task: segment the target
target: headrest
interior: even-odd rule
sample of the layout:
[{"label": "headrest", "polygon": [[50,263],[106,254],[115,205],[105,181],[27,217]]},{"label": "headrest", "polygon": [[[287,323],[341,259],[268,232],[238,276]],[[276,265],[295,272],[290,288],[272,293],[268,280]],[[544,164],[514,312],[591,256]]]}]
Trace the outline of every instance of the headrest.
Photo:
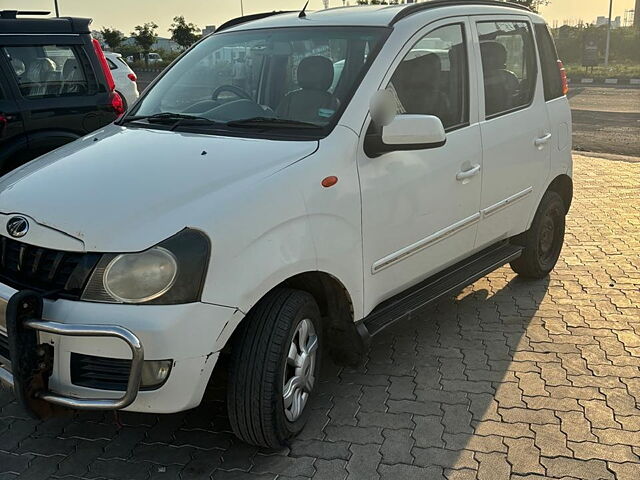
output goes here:
[{"label": "headrest", "polygon": [[25,65],[23,61],[17,58],[13,58],[12,60],[11,58],[11,64],[17,76],[20,76],[24,74],[26,69]]},{"label": "headrest", "polygon": [[311,56],[303,59],[300,63],[297,70],[297,82],[300,87],[304,89],[327,91],[333,83],[334,73],[333,63],[328,58],[320,56]]},{"label": "headrest", "polygon": [[487,70],[497,70],[506,68],[507,54],[506,46],[496,41],[488,41],[480,43],[483,67]]},{"label": "headrest", "polygon": [[75,72],[79,67],[78,61],[74,58],[70,58],[65,61],[63,68],[63,78],[70,78]]},{"label": "headrest", "polygon": [[442,72],[441,61],[438,55],[434,53],[429,53],[409,60],[405,60],[401,62],[397,70],[394,74],[393,81],[394,85],[398,84],[399,88],[409,88],[413,87],[434,85],[438,83]]},{"label": "headrest", "polygon": [[45,76],[51,72],[55,71],[55,64],[52,60],[48,58],[43,57],[41,58],[37,58],[30,62],[27,73],[31,81],[38,81],[36,82],[44,81],[46,77]]}]

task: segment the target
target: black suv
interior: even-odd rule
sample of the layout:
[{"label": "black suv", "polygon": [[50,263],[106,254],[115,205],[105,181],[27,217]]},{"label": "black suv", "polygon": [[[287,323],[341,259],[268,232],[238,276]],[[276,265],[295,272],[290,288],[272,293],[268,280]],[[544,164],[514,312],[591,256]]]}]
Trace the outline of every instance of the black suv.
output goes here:
[{"label": "black suv", "polygon": [[99,44],[90,34],[90,19],[72,18],[34,18],[33,15],[45,15],[49,12],[0,11],[0,176],[22,164],[45,153],[82,136],[113,121],[124,111],[122,100],[115,91],[113,79]]}]

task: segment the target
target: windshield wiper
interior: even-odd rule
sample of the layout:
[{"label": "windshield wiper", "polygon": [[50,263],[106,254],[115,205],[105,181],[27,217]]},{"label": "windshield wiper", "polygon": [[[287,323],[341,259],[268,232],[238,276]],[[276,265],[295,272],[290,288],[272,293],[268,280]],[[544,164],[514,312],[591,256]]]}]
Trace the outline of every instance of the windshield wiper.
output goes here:
[{"label": "windshield wiper", "polygon": [[312,123],[294,120],[271,117],[255,117],[227,122],[226,125],[232,127],[255,127],[253,126],[262,127],[293,127],[297,128],[320,129],[322,126]]},{"label": "windshield wiper", "polygon": [[195,115],[165,112],[148,115],[136,115],[124,118],[123,123],[134,121],[145,120],[150,123],[173,124],[172,129],[186,122],[190,122],[192,121],[200,123],[204,122],[207,123],[216,124],[218,123],[205,117]]}]

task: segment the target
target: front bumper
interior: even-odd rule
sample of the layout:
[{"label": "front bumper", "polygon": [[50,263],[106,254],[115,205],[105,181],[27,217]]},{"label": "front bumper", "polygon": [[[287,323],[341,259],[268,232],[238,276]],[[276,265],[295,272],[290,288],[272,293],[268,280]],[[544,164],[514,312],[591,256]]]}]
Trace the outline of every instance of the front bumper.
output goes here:
[{"label": "front bumper", "polygon": [[[0,283],[0,344],[12,342],[12,332],[3,326],[5,318],[17,316],[24,334],[36,338],[36,342],[19,342],[25,347],[13,347],[23,350],[19,356],[21,364],[34,362],[38,345],[47,347],[53,352],[45,383],[38,382],[38,388],[27,389],[28,394],[48,403],[79,409],[121,409],[144,412],[169,413],[193,408],[199,404],[218,356],[219,345],[225,328],[238,323],[243,315],[233,308],[201,303],[183,305],[157,306],[118,305],[60,300],[44,300],[41,317],[24,315],[16,301],[23,293]],[[126,391],[104,390],[73,384],[71,370],[71,359],[74,354],[80,354],[132,361]],[[155,360],[173,359],[170,375],[164,384],[154,390],[140,390],[140,379],[142,364],[145,359]],[[16,371],[20,372],[14,356],[3,358],[0,347],[0,381],[14,387],[18,400],[25,389],[23,372],[18,382]]]}]

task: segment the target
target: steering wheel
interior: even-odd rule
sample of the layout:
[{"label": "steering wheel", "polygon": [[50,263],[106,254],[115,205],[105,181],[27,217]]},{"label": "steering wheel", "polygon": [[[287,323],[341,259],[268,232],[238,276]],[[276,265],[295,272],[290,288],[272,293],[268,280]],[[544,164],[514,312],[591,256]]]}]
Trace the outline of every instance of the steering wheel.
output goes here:
[{"label": "steering wheel", "polygon": [[239,97],[244,99],[253,101],[251,95],[242,89],[234,85],[226,84],[227,85],[222,85],[216,88],[212,94],[212,100],[216,101],[221,93],[224,91],[231,92]]}]

